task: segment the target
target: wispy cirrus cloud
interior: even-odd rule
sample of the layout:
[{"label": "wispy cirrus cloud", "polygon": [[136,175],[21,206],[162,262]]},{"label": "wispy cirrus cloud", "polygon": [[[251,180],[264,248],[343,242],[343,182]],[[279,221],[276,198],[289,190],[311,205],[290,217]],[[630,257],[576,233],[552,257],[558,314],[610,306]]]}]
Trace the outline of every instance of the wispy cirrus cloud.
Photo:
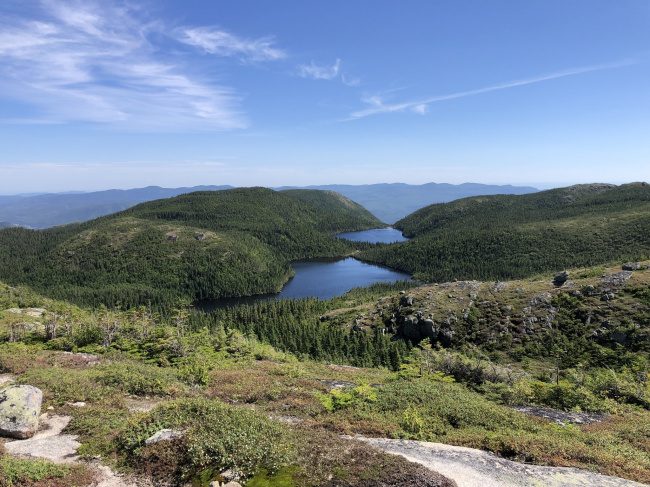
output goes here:
[{"label": "wispy cirrus cloud", "polygon": [[44,0],[32,7],[30,18],[9,12],[0,16],[0,96],[23,102],[36,109],[40,116],[14,117],[6,116],[6,121],[15,120],[56,123],[77,121],[101,123],[137,130],[226,130],[246,127],[247,122],[239,107],[240,98],[234,89],[220,84],[204,74],[200,57],[187,56],[182,50],[159,49],[158,42],[170,32],[173,40],[221,57],[237,57],[246,61],[273,61],[283,57],[284,53],[273,46],[270,38],[244,39],[214,27],[169,29],[161,22],[146,18],[142,11],[118,0],[107,2],[71,0]]},{"label": "wispy cirrus cloud", "polygon": [[589,66],[572,69],[544,75],[538,77],[516,80],[473,90],[465,91],[400,103],[387,103],[382,95],[365,96],[361,101],[370,106],[365,109],[353,112],[346,120],[352,120],[383,113],[391,113],[409,111],[420,114],[426,114],[428,111],[428,105],[432,103],[486,93],[545,81],[589,72],[622,67],[639,63],[635,60],[625,60],[620,62]]},{"label": "wispy cirrus cloud", "polygon": [[357,77],[347,75],[344,72],[341,76],[341,80],[345,86],[354,87],[361,85],[361,79]]},{"label": "wispy cirrus cloud", "polygon": [[309,65],[304,64],[299,66],[299,75],[304,78],[331,80],[337,77],[339,73],[341,63],[341,59],[336,59],[333,65],[321,65],[317,64],[312,61]]},{"label": "wispy cirrus cloud", "polygon": [[189,45],[202,48],[205,52],[222,56],[234,56],[239,57],[242,62],[256,62],[282,59],[286,57],[286,53],[282,50],[273,46],[274,39],[266,37],[258,39],[246,39],[240,38],[224,30],[213,27],[199,27],[197,28],[182,28],[176,30],[176,37],[179,41]]}]

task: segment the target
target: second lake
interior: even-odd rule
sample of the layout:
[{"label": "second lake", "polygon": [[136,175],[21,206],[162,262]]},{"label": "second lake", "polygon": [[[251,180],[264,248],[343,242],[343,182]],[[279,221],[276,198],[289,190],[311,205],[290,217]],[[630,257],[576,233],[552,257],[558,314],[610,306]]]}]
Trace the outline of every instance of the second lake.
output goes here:
[{"label": "second lake", "polygon": [[363,242],[378,243],[392,243],[406,241],[408,240],[400,231],[390,227],[386,228],[374,229],[363,231],[342,233],[335,236],[338,238],[342,238],[347,240]]}]

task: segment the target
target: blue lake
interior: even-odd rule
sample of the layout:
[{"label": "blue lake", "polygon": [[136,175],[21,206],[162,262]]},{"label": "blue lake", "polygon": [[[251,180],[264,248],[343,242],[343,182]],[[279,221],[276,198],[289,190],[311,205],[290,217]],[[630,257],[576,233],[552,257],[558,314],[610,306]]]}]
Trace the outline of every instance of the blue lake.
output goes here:
[{"label": "blue lake", "polygon": [[291,266],[295,271],[295,276],[287,282],[280,293],[260,295],[247,297],[227,298],[196,303],[196,307],[204,311],[243,304],[251,304],[263,300],[289,298],[294,299],[309,297],[316,297],[320,299],[329,299],[339,296],[356,287],[367,286],[379,282],[395,282],[401,280],[411,280],[410,275],[393,269],[364,263],[353,258],[334,260],[316,260],[292,262]]},{"label": "blue lake", "polygon": [[364,242],[379,243],[392,243],[405,241],[409,240],[402,235],[401,231],[400,231],[390,227],[389,228],[375,229],[357,232],[349,232],[336,235],[337,238],[342,238],[347,240]]},{"label": "blue lake", "polygon": [[[395,282],[401,280],[411,280],[410,275],[390,268],[364,263],[353,258],[344,258],[340,259],[314,259],[306,261],[296,261],[291,263],[296,275],[289,280],[279,293],[252,296],[248,297],[226,298],[195,303],[196,308],[205,311],[244,304],[253,304],[260,301],[286,298],[291,299],[298,299],[308,297],[315,297],[321,299],[329,299],[339,296],[356,287],[363,287],[379,282]],[[341,234],[336,237],[355,241],[392,243],[406,240],[397,229],[388,228]]]}]

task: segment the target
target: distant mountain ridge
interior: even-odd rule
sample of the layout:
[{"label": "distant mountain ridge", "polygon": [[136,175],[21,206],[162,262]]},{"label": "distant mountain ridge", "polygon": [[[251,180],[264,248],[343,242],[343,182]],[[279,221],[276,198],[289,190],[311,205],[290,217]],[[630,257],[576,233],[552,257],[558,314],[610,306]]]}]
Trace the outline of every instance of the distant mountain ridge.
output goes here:
[{"label": "distant mountain ridge", "polygon": [[6,222],[0,221],[0,229],[7,228],[17,227],[18,225]]},{"label": "distant mountain ridge", "polygon": [[76,222],[81,222],[124,210],[137,204],[158,199],[174,197],[183,194],[198,191],[213,191],[233,188],[227,185],[216,186],[205,186],[170,188],[163,188],[156,186],[126,190],[111,190],[83,193],[51,193],[32,196],[0,196],[0,220],[11,223],[38,229],[61,225]]},{"label": "distant mountain ridge", "polygon": [[[432,204],[449,202],[458,199],[474,196],[502,194],[511,194],[518,195],[539,192],[537,188],[526,186],[498,185],[490,185],[475,183],[465,183],[457,185],[445,183],[431,183],[419,185],[413,185],[402,183],[389,183],[362,185],[318,185],[305,187],[307,189],[330,190],[341,194],[360,204],[385,223],[391,224],[424,207]],[[277,190],[292,189],[296,187],[282,187]]]},{"label": "distant mountain ridge", "polygon": [[[111,190],[83,193],[53,193],[33,195],[0,196],[0,221],[37,229],[90,220],[102,216],[124,210],[140,203],[197,191],[214,191],[234,188],[228,185],[167,188],[155,186],[125,190]],[[334,191],[350,199],[364,207],[384,223],[392,223],[425,206],[436,203],[447,202],[466,197],[493,194],[523,194],[537,192],[537,188],[506,185],[487,185],[475,183],[466,183],[458,185],[443,183],[428,183],[420,185],[412,185],[401,183],[386,183],[363,185],[331,185],[300,187],[281,187],[274,190],[313,189]]]}]

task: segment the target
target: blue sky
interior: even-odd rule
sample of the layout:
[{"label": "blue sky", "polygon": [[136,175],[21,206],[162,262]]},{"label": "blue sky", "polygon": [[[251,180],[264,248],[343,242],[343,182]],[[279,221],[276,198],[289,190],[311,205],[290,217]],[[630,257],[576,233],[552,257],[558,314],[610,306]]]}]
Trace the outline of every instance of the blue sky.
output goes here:
[{"label": "blue sky", "polygon": [[169,187],[215,184],[279,186],[284,185],[448,182],[527,184],[545,187],[584,182],[650,181],[650,0],[423,0],[419,1],[347,0],[254,0],[130,1],[2,0],[0,4],[0,194],[43,191],[96,190],[157,185]]}]

